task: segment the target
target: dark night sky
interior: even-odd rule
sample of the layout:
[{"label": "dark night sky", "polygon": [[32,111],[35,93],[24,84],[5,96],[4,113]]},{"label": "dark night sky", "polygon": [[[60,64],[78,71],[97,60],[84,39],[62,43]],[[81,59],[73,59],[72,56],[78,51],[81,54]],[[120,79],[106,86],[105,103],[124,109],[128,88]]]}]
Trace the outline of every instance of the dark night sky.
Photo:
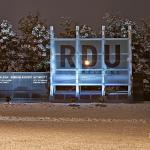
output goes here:
[{"label": "dark night sky", "polygon": [[138,20],[143,17],[146,17],[150,15],[150,0],[0,0],[0,19],[7,19],[12,22],[16,29],[16,25],[20,17],[26,15],[30,12],[40,12],[41,16],[45,19],[46,19],[49,25],[53,25],[58,24],[59,21],[61,16],[70,16],[72,17],[80,23],[86,24],[93,25],[98,27],[100,25],[102,16],[107,12],[113,13],[118,12],[123,15]]}]

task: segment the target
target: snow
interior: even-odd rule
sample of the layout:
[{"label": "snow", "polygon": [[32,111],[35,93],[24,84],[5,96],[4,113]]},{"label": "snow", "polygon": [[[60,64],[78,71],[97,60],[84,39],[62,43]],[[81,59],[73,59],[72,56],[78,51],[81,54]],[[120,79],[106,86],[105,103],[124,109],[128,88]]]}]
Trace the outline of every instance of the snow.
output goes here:
[{"label": "snow", "polygon": [[[8,149],[23,150],[29,149],[32,150],[98,150],[113,150],[111,149],[120,150],[131,150],[135,149],[140,150],[148,150],[150,146],[150,103],[136,104],[103,104],[107,107],[102,107],[96,103],[88,104],[79,103],[74,105],[66,104],[43,103],[39,104],[10,104],[4,103],[0,105],[0,149],[10,150]],[[76,105],[79,107],[74,107]]]}]

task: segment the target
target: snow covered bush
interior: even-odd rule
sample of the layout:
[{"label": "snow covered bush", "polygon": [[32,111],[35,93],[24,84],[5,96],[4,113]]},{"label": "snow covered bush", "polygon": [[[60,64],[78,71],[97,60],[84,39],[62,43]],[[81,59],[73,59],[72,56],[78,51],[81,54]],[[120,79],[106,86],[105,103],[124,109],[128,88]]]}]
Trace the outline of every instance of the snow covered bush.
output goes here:
[{"label": "snow covered bush", "polygon": [[18,71],[19,66],[18,68],[19,62],[18,64],[19,55],[18,46],[19,42],[18,44],[18,39],[16,35],[12,29],[12,25],[6,20],[3,20],[1,24],[0,25],[0,55],[1,53],[0,58],[0,70],[1,72],[12,71]]},{"label": "snow covered bush", "polygon": [[148,17],[142,20],[142,25],[141,30],[143,39],[142,37],[142,45],[144,53],[143,56],[144,54],[144,56],[141,63],[145,64],[142,66],[142,70],[144,74],[144,78],[145,77],[143,81],[145,89],[146,92],[147,90],[150,94],[150,17]]},{"label": "snow covered bush", "polygon": [[[74,20],[70,17],[61,17],[61,21],[60,26],[61,26],[63,30],[64,31],[59,33],[60,37],[67,38],[75,38],[76,36],[76,27],[78,24],[73,21]],[[80,29],[80,37],[83,38],[93,38],[97,37],[97,35],[93,28],[91,26],[85,25],[79,25]]]},{"label": "snow covered bush", "polygon": [[62,30],[59,34],[60,37],[65,38],[75,38],[76,36],[76,30],[75,32],[76,28],[76,24],[77,25],[73,20],[71,17],[61,17],[60,26],[63,31]]},{"label": "snow covered bush", "polygon": [[93,28],[87,25],[81,25],[80,28],[80,37],[83,38],[96,38],[97,36],[97,35]]},{"label": "snow covered bush", "polygon": [[19,22],[19,29],[22,33],[21,39],[20,40],[22,55],[24,61],[23,63],[25,72],[26,71],[48,71],[49,69],[49,57],[50,53],[49,46],[49,33],[46,24],[42,21],[40,19],[39,15],[28,15],[28,16],[21,18],[21,20]]}]

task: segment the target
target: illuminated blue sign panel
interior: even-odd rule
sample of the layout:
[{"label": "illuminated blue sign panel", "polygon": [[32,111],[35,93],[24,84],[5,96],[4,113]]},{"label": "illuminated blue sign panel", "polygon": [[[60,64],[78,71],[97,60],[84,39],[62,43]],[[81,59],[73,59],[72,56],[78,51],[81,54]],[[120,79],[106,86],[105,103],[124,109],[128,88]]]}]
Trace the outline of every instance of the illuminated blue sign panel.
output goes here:
[{"label": "illuminated blue sign panel", "polygon": [[[74,86],[75,88],[74,94],[78,97],[82,94],[81,87],[84,86],[101,86],[101,90],[99,91],[99,95],[105,95],[105,91],[107,86],[128,86],[127,94],[131,96],[131,83],[132,67],[131,60],[132,56],[131,49],[131,35],[129,30],[129,38],[105,38],[105,31],[103,30],[102,38],[80,38],[79,33],[79,27],[76,28],[76,38],[54,38],[53,27],[51,27],[51,61],[50,65],[51,69],[51,77],[50,75],[51,83],[51,87],[50,92],[51,96],[57,94],[56,87],[61,86]],[[70,91],[65,91],[68,92]]]},{"label": "illuminated blue sign panel", "polygon": [[15,101],[24,101],[29,100],[29,102],[34,102],[38,100],[42,101],[46,101],[49,97],[49,72],[0,72],[0,100],[4,100],[7,98],[13,99]]}]

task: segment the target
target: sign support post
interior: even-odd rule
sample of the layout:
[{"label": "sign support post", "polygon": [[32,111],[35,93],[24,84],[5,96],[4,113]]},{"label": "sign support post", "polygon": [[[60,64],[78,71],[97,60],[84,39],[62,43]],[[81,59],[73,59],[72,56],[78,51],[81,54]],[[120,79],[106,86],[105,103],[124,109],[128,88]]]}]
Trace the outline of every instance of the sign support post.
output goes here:
[{"label": "sign support post", "polygon": [[80,47],[79,42],[80,35],[79,34],[79,26],[76,26],[76,51],[75,55],[76,65],[76,97],[79,98],[80,94],[79,81],[79,64],[80,66],[79,61],[80,63],[79,58],[80,60],[79,55],[79,51]]},{"label": "sign support post", "polygon": [[129,41],[128,54],[129,54],[128,58],[129,64],[129,69],[128,67],[129,71],[128,70],[129,74],[128,80],[129,78],[128,85],[128,96],[131,96],[132,92],[132,36],[131,31],[132,29],[130,25],[128,28],[128,35]]},{"label": "sign support post", "polygon": [[50,26],[50,96],[54,96],[55,88],[55,86],[53,84],[53,79],[55,72],[56,67],[55,66],[56,64],[55,59],[55,55],[54,40],[54,31],[53,26]]},{"label": "sign support post", "polygon": [[102,96],[106,95],[105,94],[105,72],[106,66],[104,62],[106,61],[104,61],[105,57],[104,59],[105,53],[105,26],[102,26]]}]

